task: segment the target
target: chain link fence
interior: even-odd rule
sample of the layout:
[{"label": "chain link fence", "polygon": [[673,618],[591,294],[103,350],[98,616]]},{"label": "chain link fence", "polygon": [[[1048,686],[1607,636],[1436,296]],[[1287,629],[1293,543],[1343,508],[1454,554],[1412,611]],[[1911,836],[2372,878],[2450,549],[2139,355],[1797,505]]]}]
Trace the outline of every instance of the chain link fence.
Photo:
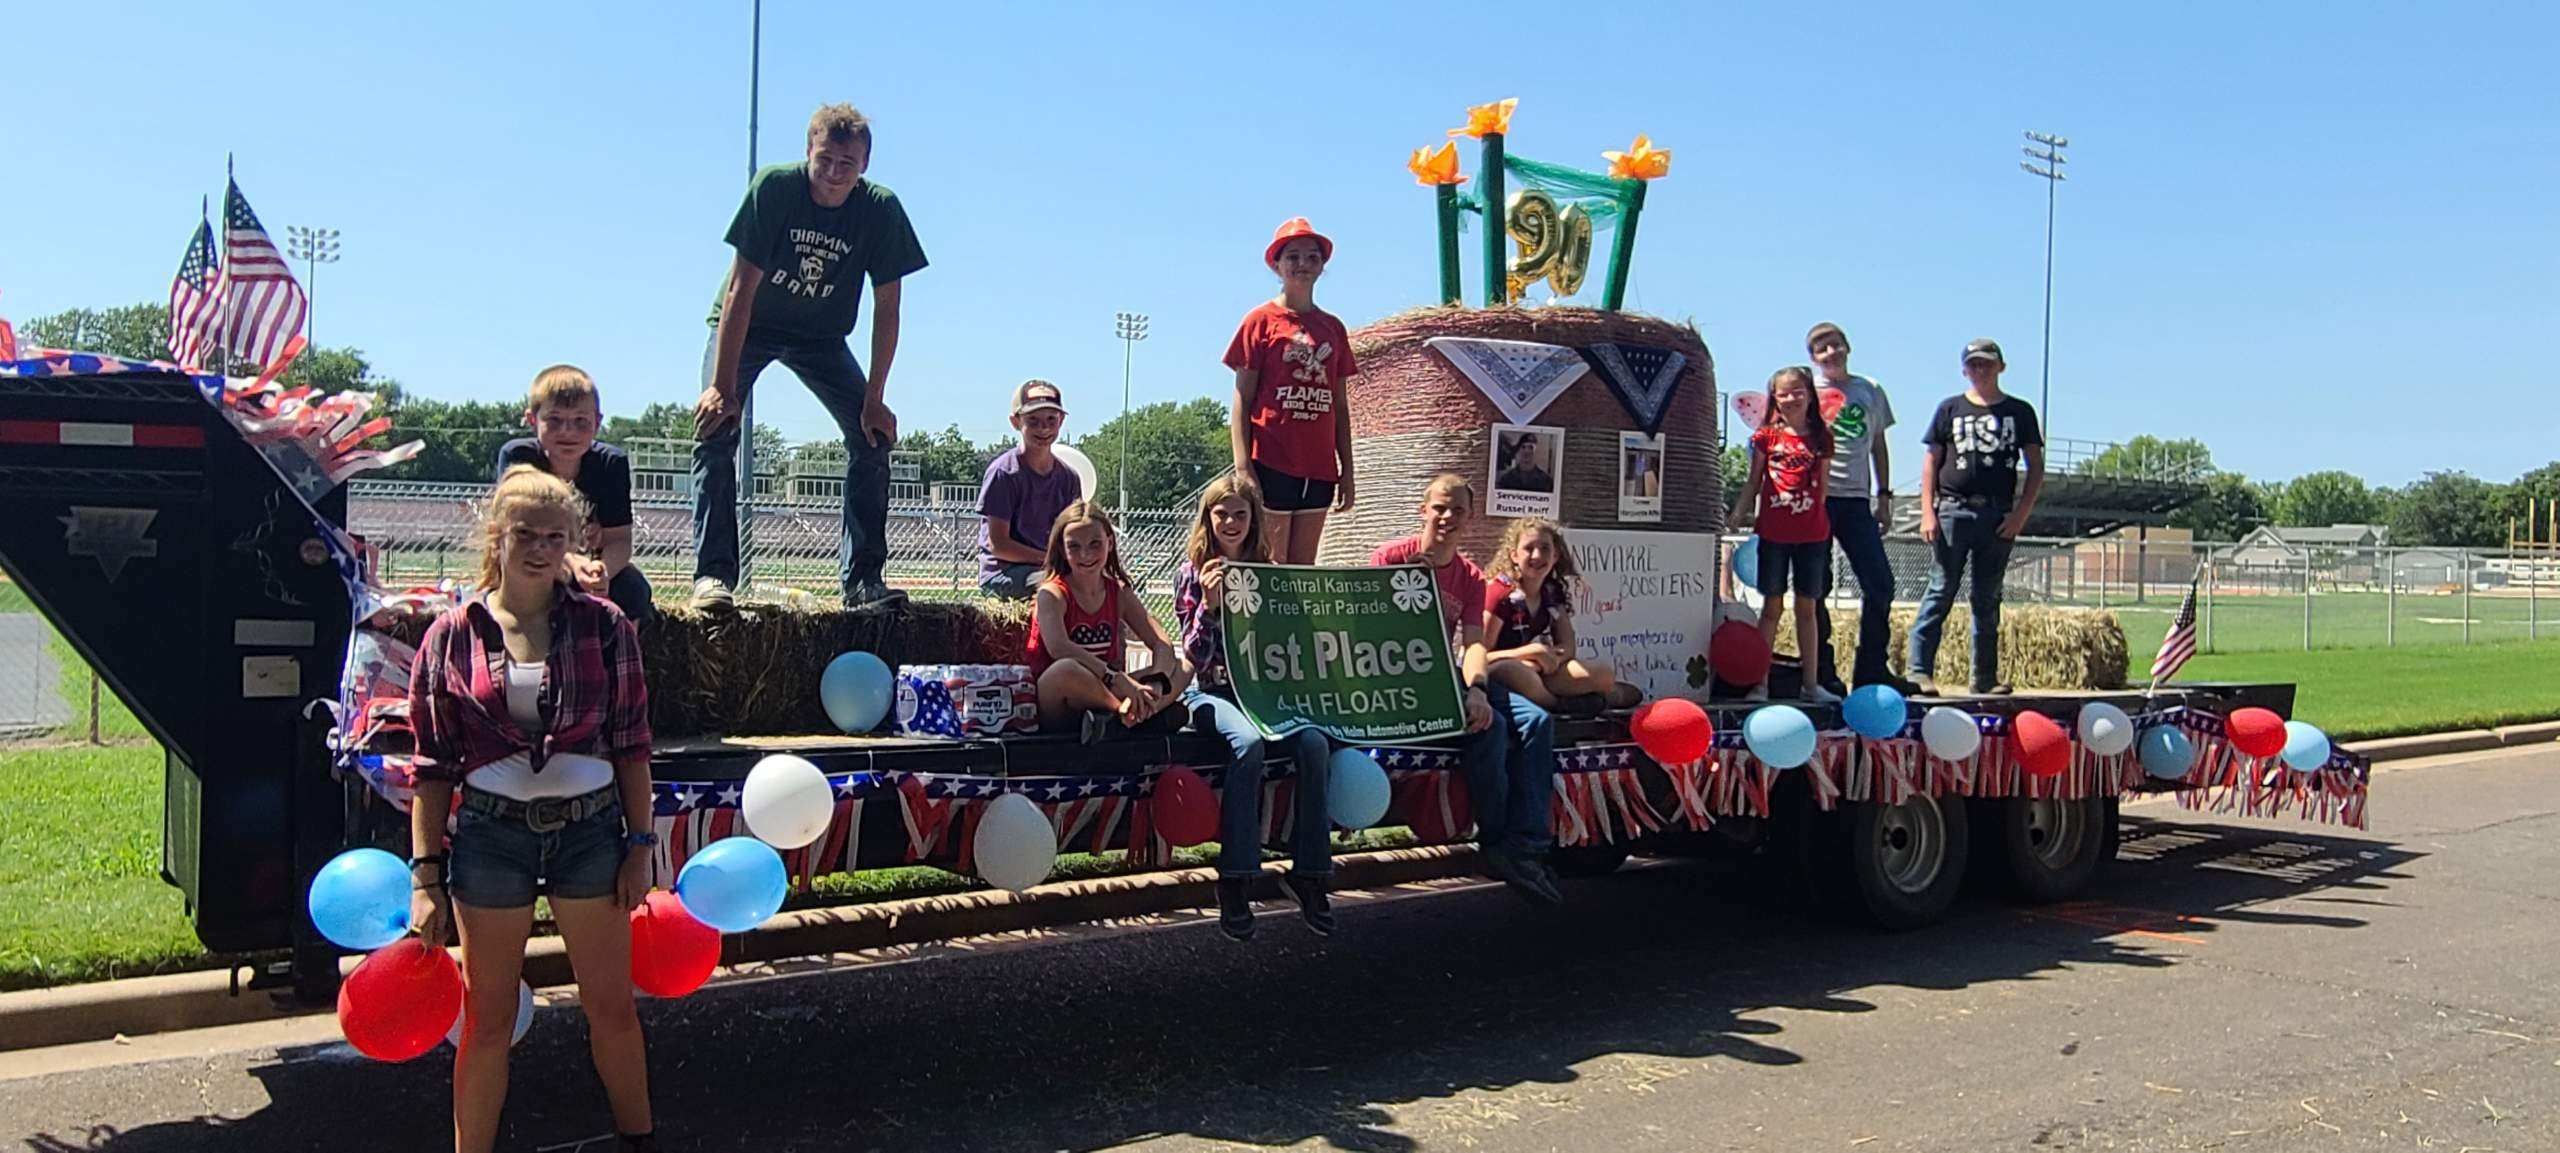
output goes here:
[{"label": "chain link fence", "polygon": [[[2084,540],[2020,539],[2012,556],[2004,589],[2007,601],[2100,608],[2116,612],[2137,652],[2165,633],[2192,581],[2197,589],[2198,641],[2207,653],[2479,643],[2560,638],[2560,551],[2369,546],[2336,548],[2153,540],[2134,534]],[[1896,574],[1896,600],[1915,603],[1925,589],[1931,564],[1929,545],[1915,537],[1892,537],[1885,543]],[[1835,555],[1834,607],[1857,599],[1843,562]]]}]

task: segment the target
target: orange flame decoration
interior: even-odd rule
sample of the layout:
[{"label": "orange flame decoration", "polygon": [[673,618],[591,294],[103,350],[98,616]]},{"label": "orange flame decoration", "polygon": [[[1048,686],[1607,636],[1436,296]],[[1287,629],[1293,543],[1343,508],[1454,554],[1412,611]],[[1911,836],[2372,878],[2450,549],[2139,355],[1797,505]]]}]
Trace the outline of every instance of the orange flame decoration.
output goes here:
[{"label": "orange flame decoration", "polygon": [[1428,186],[1456,185],[1464,182],[1454,142],[1444,142],[1435,149],[1426,147],[1414,150],[1408,164],[1420,184]]},{"label": "orange flame decoration", "polygon": [[1518,102],[1516,97],[1488,104],[1473,106],[1468,109],[1468,123],[1462,127],[1449,130],[1448,135],[1452,137],[1465,136],[1480,138],[1490,134],[1507,134],[1508,125]]},{"label": "orange flame decoration", "polygon": [[1654,148],[1647,136],[1639,134],[1628,151],[1603,151],[1602,156],[1611,163],[1607,175],[1616,179],[1655,180],[1667,175],[1672,157],[1671,150]]}]

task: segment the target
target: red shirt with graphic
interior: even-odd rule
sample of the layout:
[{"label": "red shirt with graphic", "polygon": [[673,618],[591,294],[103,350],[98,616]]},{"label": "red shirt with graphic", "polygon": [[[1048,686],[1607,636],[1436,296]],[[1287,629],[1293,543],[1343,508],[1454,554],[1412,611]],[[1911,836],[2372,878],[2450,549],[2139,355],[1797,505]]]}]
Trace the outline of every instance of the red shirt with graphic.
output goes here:
[{"label": "red shirt with graphic", "polygon": [[1817,455],[1806,441],[1774,421],[1754,431],[1750,443],[1764,462],[1762,481],[1763,495],[1754,530],[1765,541],[1777,543],[1805,543],[1828,540],[1830,534],[1825,499],[1828,459]]},{"label": "red shirt with graphic", "polygon": [[[1458,640],[1466,614],[1480,613],[1485,602],[1486,579],[1480,568],[1462,553],[1454,553],[1450,562],[1432,569],[1438,589],[1440,606],[1445,622],[1451,630],[1453,657],[1461,647]],[[1407,537],[1383,544],[1374,551],[1370,564],[1379,567],[1407,564],[1429,564],[1418,537]]]},{"label": "red shirt with graphic", "polygon": [[1346,328],[1338,318],[1317,308],[1297,313],[1272,300],[1245,315],[1223,359],[1233,370],[1253,370],[1257,375],[1257,390],[1250,408],[1250,459],[1273,470],[1306,480],[1339,481],[1336,422],[1343,417],[1342,383],[1357,372]]},{"label": "red shirt with graphic", "polygon": [[[1071,641],[1103,660],[1106,666],[1116,671],[1124,668],[1125,651],[1121,641],[1120,600],[1123,586],[1107,577],[1103,580],[1104,595],[1101,607],[1091,611],[1084,610],[1063,578],[1049,577],[1040,587],[1053,592],[1062,600],[1063,621]],[[1029,631],[1026,658],[1031,677],[1035,680],[1060,658],[1060,654],[1050,652],[1035,618]]]}]

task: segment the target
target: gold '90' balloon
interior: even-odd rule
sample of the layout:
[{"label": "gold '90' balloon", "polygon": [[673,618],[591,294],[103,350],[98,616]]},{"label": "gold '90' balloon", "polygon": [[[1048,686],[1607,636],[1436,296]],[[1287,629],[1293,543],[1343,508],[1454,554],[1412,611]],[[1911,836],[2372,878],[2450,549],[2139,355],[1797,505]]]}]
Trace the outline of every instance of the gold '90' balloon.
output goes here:
[{"label": "gold '90' balloon", "polygon": [[1558,205],[1546,192],[1526,188],[1511,195],[1507,213],[1507,231],[1522,248],[1506,270],[1506,286],[1510,300],[1521,300],[1529,287],[1545,279],[1559,296],[1571,296],[1585,280],[1592,251],[1593,223],[1579,204]]}]

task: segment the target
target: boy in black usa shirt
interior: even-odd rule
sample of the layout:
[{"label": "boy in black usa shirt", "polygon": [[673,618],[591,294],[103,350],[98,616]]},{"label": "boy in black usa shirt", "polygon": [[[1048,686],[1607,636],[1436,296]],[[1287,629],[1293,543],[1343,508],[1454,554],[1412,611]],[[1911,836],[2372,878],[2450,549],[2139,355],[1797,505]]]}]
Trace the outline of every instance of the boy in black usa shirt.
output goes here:
[{"label": "boy in black usa shirt", "polygon": [[[1927,454],[1922,477],[1922,536],[1932,546],[1933,570],[1910,634],[1909,670],[1924,694],[1936,695],[1935,666],[1946,617],[1968,567],[1971,571],[1972,692],[1999,695],[2011,691],[1998,677],[1998,626],[2005,572],[2013,542],[2026,525],[2044,479],[2044,439],[2033,407],[2002,392],[1998,382],[2006,363],[1996,342],[1984,338],[1967,344],[1961,365],[1970,387],[1937,407],[1924,438]],[[2023,457],[2026,467],[2023,485],[2018,466]]]}]

